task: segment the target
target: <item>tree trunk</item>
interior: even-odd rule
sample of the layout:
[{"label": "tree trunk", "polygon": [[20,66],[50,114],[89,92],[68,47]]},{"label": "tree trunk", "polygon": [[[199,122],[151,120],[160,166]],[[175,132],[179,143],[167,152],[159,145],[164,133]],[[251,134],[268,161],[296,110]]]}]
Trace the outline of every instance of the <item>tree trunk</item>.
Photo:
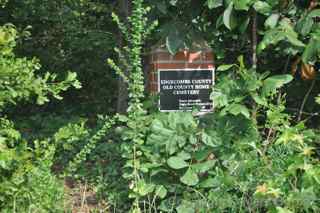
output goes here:
[{"label": "tree trunk", "polygon": [[[123,81],[123,80],[119,75],[118,80],[118,86],[117,105],[117,112],[121,114],[126,113],[128,106],[128,87],[127,83]],[[127,19],[129,15],[129,1],[127,0],[120,0],[119,2],[119,6],[120,16],[123,17],[123,20],[127,20]],[[119,46],[120,48],[124,46],[125,41],[124,41],[122,33],[121,34],[120,29],[118,33],[119,35]],[[128,72],[125,68],[123,71],[126,76],[128,76]]]},{"label": "tree trunk", "polygon": [[257,13],[254,8],[252,12],[252,68],[256,70],[257,68],[258,59],[257,58],[257,41],[258,43],[257,34]]},{"label": "tree trunk", "polygon": [[[257,56],[257,45],[258,41],[257,34],[257,13],[254,8],[252,12],[252,38],[251,43],[252,41],[252,68],[256,73],[258,61]],[[257,106],[256,102],[253,102],[252,107],[252,118],[257,124]]]}]

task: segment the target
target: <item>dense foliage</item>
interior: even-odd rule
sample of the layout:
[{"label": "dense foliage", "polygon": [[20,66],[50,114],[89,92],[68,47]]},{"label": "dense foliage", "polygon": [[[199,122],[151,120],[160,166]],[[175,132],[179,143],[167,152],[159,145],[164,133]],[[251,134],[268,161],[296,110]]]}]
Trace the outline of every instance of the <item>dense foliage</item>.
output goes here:
[{"label": "dense foliage", "polygon": [[[318,85],[320,45],[320,4],[314,0],[305,1],[275,0],[159,0],[107,1],[85,0],[78,1],[0,0],[0,212],[69,212],[69,206],[63,206],[70,199],[64,189],[76,182],[90,186],[98,203],[95,212],[176,212],[180,213],[197,212],[320,212],[319,115],[320,93]],[[211,95],[215,108],[214,112],[199,116],[196,112],[162,113],[157,111],[157,97],[150,96],[145,89],[147,66],[146,56],[151,46],[163,44],[172,55],[197,43],[206,42],[213,48],[216,58],[216,82]],[[116,114],[116,99],[127,100],[127,114]],[[122,87],[127,87],[128,97],[123,97]],[[86,201],[86,197],[81,197],[81,209]],[[72,209],[77,212],[84,210]]]},{"label": "dense foliage", "polygon": [[56,75],[48,73],[43,77],[39,77],[34,73],[41,67],[37,59],[17,58],[13,52],[18,34],[14,26],[8,24],[0,27],[0,102],[0,111],[1,115],[0,120],[0,179],[1,183],[0,190],[0,206],[1,212],[26,212],[55,211],[53,212],[63,211],[63,188],[55,176],[51,173],[51,169],[55,147],[46,140],[37,140],[31,143],[22,138],[20,133],[16,130],[14,124],[9,119],[5,113],[6,108],[16,104],[18,101],[25,100],[30,101],[35,99],[37,104],[43,104],[48,101],[51,96],[59,99],[63,98],[58,94],[72,86],[80,89],[80,85],[76,78],[76,73],[69,73],[65,80],[58,82],[56,79]]}]

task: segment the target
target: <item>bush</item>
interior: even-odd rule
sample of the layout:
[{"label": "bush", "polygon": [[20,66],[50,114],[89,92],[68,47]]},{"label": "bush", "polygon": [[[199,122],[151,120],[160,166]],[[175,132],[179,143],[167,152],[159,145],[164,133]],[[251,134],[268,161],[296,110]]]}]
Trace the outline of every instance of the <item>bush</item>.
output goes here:
[{"label": "bush", "polygon": [[63,184],[59,182],[51,172],[51,168],[53,160],[54,146],[48,145],[48,141],[36,141],[32,149],[28,143],[22,140],[19,133],[13,128],[13,124],[9,121],[1,118],[0,127],[1,127],[0,136],[2,140],[1,144],[0,161],[0,193],[0,206],[1,212],[63,212]]},{"label": "bush", "polygon": [[66,79],[60,82],[56,82],[56,75],[47,73],[44,77],[39,77],[34,73],[41,67],[36,59],[18,58],[14,55],[13,50],[16,44],[16,40],[19,35],[14,26],[9,24],[0,27],[0,117],[0,212],[63,212],[63,186],[52,173],[51,170],[55,148],[54,144],[50,144],[48,140],[29,142],[25,141],[17,130],[15,130],[13,122],[8,119],[4,113],[9,105],[13,105],[22,100],[30,101],[36,98],[37,104],[42,104],[49,101],[50,95],[61,100],[60,92],[64,91],[72,86],[79,88],[80,84],[76,79],[75,73],[69,73]]},{"label": "bush", "polygon": [[[233,65],[236,71],[221,75],[212,95],[216,108],[214,113],[199,118],[187,113],[152,114],[140,117],[139,121],[128,121],[129,126],[122,136],[126,143],[122,144],[123,155],[127,160],[124,177],[136,181],[129,196],[139,200],[140,211],[153,212],[159,211],[168,212],[301,212],[318,212],[320,207],[318,198],[320,190],[319,179],[320,172],[319,161],[315,153],[319,137],[314,131],[306,129],[303,123],[291,124],[289,115],[284,112],[285,108],[283,101],[274,100],[278,89],[292,79],[289,75],[270,76],[266,74],[259,74],[245,68],[240,56],[240,65]],[[132,127],[138,128],[140,133],[145,138],[136,143],[132,143],[131,138],[134,131]]]}]

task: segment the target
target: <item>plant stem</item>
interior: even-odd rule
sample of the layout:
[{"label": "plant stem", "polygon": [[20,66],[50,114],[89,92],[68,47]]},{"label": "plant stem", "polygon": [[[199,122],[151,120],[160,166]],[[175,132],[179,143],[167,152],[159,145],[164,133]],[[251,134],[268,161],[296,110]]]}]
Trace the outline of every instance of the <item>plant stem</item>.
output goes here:
[{"label": "plant stem", "polygon": [[303,101],[300,108],[299,113],[297,120],[299,122],[301,120],[305,105],[309,97],[311,92],[313,89],[315,85],[316,79],[314,79],[311,84],[305,96],[304,97]]}]

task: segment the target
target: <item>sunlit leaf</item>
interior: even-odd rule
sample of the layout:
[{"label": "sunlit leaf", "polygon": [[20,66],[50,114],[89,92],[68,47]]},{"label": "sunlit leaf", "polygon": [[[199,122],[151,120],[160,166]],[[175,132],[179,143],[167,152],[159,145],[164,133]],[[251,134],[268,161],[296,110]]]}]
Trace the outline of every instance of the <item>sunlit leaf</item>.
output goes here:
[{"label": "sunlit leaf", "polygon": [[189,168],[186,172],[180,179],[181,182],[189,186],[196,186],[194,185],[198,184],[199,180],[198,176],[193,169]]}]

